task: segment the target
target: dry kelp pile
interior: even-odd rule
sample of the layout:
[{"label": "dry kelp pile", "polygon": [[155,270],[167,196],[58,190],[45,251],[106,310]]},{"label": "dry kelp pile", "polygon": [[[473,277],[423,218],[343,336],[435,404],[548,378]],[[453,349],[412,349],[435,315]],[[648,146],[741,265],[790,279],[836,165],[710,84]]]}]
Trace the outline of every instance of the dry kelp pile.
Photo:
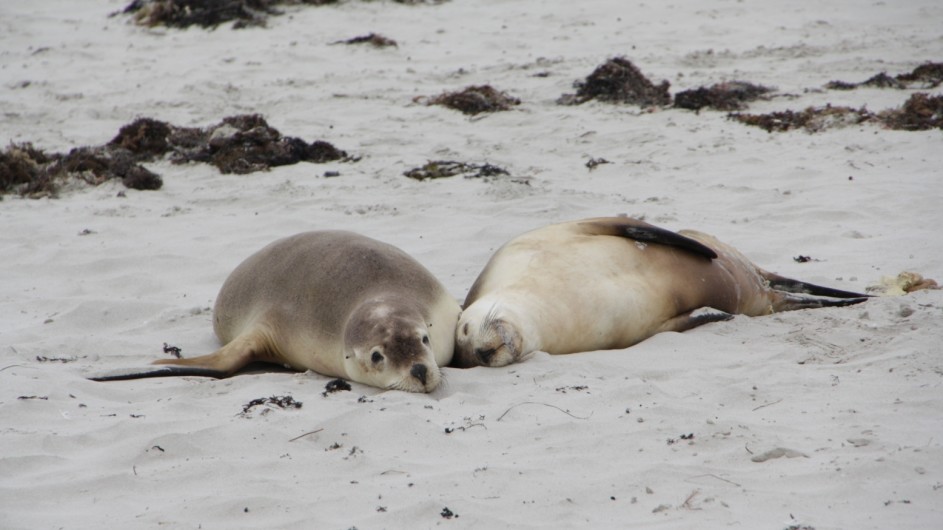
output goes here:
[{"label": "dry kelp pile", "polygon": [[[133,0],[121,13],[133,15],[135,23],[147,27],[161,26],[185,28],[195,25],[205,28],[214,28],[223,23],[234,22],[233,27],[237,29],[253,26],[264,26],[267,16],[281,14],[274,6],[288,2],[281,0]],[[329,0],[321,3],[331,3]]]},{"label": "dry kelp pile", "polygon": [[[233,29],[252,27],[264,27],[268,17],[283,14],[276,7],[287,5],[310,5],[317,6],[341,3],[341,0],[134,0],[119,13],[132,15],[136,24],[149,27],[162,26],[178,28],[185,28],[196,25],[205,28],[215,28],[223,23],[233,22]],[[393,0],[394,2],[404,4],[417,4],[440,3],[446,0]]]},{"label": "dry kelp pile", "polygon": [[269,126],[263,117],[257,114],[226,117],[219,124],[205,128],[178,127],[147,118],[140,119],[122,128],[118,135],[109,145],[118,145],[147,160],[169,153],[171,161],[175,163],[202,162],[214,165],[223,173],[245,174],[268,169],[272,167],[295,164],[301,162],[322,163],[339,160],[352,161],[345,152],[324,141],[307,142],[297,137],[282,136],[278,130]]},{"label": "dry kelp pile", "polygon": [[246,417],[255,407],[269,407],[262,411],[263,414],[275,407],[282,409],[299,409],[303,407],[303,402],[297,401],[290,395],[274,396],[254,399],[244,405],[241,415]]},{"label": "dry kelp pile", "polygon": [[225,118],[217,125],[205,128],[177,127],[151,118],[141,118],[121,128],[114,139],[102,146],[76,148],[65,154],[47,154],[29,144],[13,145],[0,153],[0,193],[14,192],[29,197],[55,196],[62,184],[78,180],[95,186],[112,179],[120,179],[129,189],[158,190],[163,183],[159,176],[140,165],[168,155],[173,163],[204,162],[215,166],[223,173],[244,174],[304,161],[318,163],[355,160],[328,142],[322,141],[306,142],[299,138],[282,136],[279,131],[269,126],[261,115],[240,115]]},{"label": "dry kelp pile", "polygon": [[510,110],[512,106],[519,105],[520,100],[511,96],[488,85],[470,86],[460,91],[445,93],[429,99],[417,98],[417,101],[423,102],[429,105],[441,105],[461,112],[468,115],[474,115],[486,112],[493,112]]},{"label": "dry kelp pile", "polygon": [[98,185],[108,180],[120,179],[128,188],[146,190],[159,189],[163,183],[159,176],[136,163],[133,156],[126,151],[105,146],[76,148],[65,154],[56,153],[48,154],[28,143],[11,146],[0,152],[0,195],[11,192],[34,198],[56,196],[61,186],[68,181],[84,182],[91,185]]},{"label": "dry kelp pile", "polygon": [[862,82],[856,83],[841,81],[832,81],[826,84],[826,88],[838,90],[851,90],[861,87],[907,89],[912,88],[925,89],[934,88],[943,83],[943,63],[926,63],[917,67],[913,71],[892,77],[884,72],[877,74]]},{"label": "dry kelp pile", "polygon": [[886,110],[878,114],[878,120],[883,124],[891,129],[913,131],[936,129],[943,129],[943,95],[930,96],[924,93],[916,93],[911,96],[900,109],[894,109]]},{"label": "dry kelp pile", "polygon": [[732,113],[729,118],[745,124],[762,128],[768,132],[781,132],[796,129],[803,129],[809,132],[819,132],[827,129],[861,124],[867,122],[875,122],[891,129],[913,131],[935,129],[943,129],[943,96],[933,96],[923,93],[916,93],[911,96],[901,108],[886,110],[875,114],[864,108],[858,109],[838,106],[810,107],[800,111],[787,110],[765,114],[754,114]]},{"label": "dry kelp pile", "polygon": [[410,178],[421,181],[431,179],[436,179],[450,177],[458,175],[463,175],[467,178],[478,178],[493,177],[503,175],[509,175],[508,171],[500,167],[489,164],[476,164],[453,161],[437,160],[439,161],[429,161],[423,166],[406,171],[404,175]]},{"label": "dry kelp pile", "polygon": [[674,97],[674,106],[696,111],[706,107],[718,110],[729,111],[746,109],[748,103],[756,100],[764,96],[773,90],[772,88],[741,81],[730,81],[715,84],[709,87],[702,87],[677,93]]},{"label": "dry kelp pile", "polygon": [[800,111],[785,110],[764,114],[729,114],[730,118],[741,123],[762,128],[768,132],[781,132],[796,129],[803,129],[809,132],[818,132],[830,128],[856,125],[872,119],[873,115],[865,109],[855,109],[848,107],[826,105],[825,107],[810,107]]},{"label": "dry kelp pile", "polygon": [[578,105],[594,99],[607,102],[639,105],[643,107],[666,106],[672,104],[668,81],[663,81],[657,86],[644,76],[639,69],[624,57],[615,57],[596,68],[585,80],[575,82],[576,94],[565,94],[558,99],[558,103],[566,105]]}]

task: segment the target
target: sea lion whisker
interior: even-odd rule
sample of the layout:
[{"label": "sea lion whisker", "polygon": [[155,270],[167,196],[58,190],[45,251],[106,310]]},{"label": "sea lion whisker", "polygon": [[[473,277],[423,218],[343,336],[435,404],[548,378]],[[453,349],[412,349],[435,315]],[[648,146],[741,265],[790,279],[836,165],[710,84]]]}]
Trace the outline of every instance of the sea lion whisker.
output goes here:
[{"label": "sea lion whisker", "polygon": [[492,327],[494,323],[497,319],[497,313],[498,305],[496,301],[489,309],[485,316],[480,324],[479,333],[485,333]]}]

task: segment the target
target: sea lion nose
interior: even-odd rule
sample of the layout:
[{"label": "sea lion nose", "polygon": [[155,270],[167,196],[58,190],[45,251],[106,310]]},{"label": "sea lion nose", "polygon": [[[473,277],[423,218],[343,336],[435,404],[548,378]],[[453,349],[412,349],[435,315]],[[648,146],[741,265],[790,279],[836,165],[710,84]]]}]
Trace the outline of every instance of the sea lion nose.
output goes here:
[{"label": "sea lion nose", "polygon": [[480,348],[476,348],[475,353],[482,365],[488,366],[490,362],[496,351],[495,348],[484,349]]},{"label": "sea lion nose", "polygon": [[426,384],[427,372],[427,367],[423,364],[414,364],[411,369],[411,375],[420,381],[424,385]]}]

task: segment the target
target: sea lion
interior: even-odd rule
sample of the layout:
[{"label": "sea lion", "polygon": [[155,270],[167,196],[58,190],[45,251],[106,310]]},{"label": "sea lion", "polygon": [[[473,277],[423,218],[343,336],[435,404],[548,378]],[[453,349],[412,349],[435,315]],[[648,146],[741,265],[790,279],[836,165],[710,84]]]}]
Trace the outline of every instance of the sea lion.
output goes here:
[{"label": "sea lion", "polygon": [[308,369],[332,377],[338,377],[381,388],[430,393],[442,381],[439,367],[448,364],[454,352],[454,330],[461,308],[437,279],[417,261],[398,248],[355,233],[343,231],[311,231],[277,240],[246,259],[232,272],[222,286],[214,307],[214,330],[223,347],[213,353],[193,358],[157,360],[152,368],[113,371],[89,378],[100,381],[162,376],[196,375],[223,378],[256,361],[280,364],[299,371]]},{"label": "sea lion", "polygon": [[542,227],[514,238],[497,251],[469,290],[456,331],[456,351],[452,364],[459,367],[508,365],[536,351],[560,354],[597,350],[626,348],[663,331],[684,331],[706,323],[730,319],[734,313],[755,316],[781,311],[828,306],[842,306],[862,302],[868,296],[809,284],[775,275],[756,266],[735,249],[706,234],[691,230],[672,232],[629,217],[607,217],[568,222]]}]

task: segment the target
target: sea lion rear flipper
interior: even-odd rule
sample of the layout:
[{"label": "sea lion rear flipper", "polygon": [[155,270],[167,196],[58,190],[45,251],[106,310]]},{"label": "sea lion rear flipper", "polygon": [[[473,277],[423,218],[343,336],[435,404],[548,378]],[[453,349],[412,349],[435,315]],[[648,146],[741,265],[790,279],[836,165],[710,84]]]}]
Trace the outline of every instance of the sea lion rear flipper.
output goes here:
[{"label": "sea lion rear flipper", "polygon": [[203,376],[217,378],[224,378],[229,376],[256,360],[261,360],[266,351],[264,337],[256,332],[238,337],[213,353],[192,358],[176,359],[162,359],[153,362],[151,367],[110,371],[88,378],[97,381],[108,381],[171,376]]},{"label": "sea lion rear flipper", "polygon": [[870,295],[834,289],[784,277],[779,275],[763,271],[763,275],[769,282],[771,288],[788,293],[812,295],[846,299],[855,298],[869,298]]},{"label": "sea lion rear flipper", "polygon": [[656,333],[668,331],[683,332],[708,323],[731,320],[734,316],[729,313],[709,307],[703,307],[674,317],[664,322],[658,329]]},{"label": "sea lion rear flipper", "polygon": [[693,239],[669,230],[665,229],[628,217],[592,219],[578,224],[587,235],[606,235],[623,237],[646,243],[655,243],[675,247],[709,259],[714,259],[718,257],[717,253],[709,247]]},{"label": "sea lion rear flipper", "polygon": [[840,307],[852,305],[864,302],[871,296],[861,295],[857,298],[843,297],[835,299],[819,298],[808,296],[798,295],[782,291],[778,291],[773,294],[778,295],[772,304],[774,312],[788,311],[827,307]]},{"label": "sea lion rear flipper", "polygon": [[102,382],[157,377],[180,376],[202,376],[216,378],[223,378],[227,376],[225,372],[204,368],[192,366],[178,366],[169,365],[165,366],[152,366],[139,368],[117,369],[99,373],[88,376],[87,379]]}]

